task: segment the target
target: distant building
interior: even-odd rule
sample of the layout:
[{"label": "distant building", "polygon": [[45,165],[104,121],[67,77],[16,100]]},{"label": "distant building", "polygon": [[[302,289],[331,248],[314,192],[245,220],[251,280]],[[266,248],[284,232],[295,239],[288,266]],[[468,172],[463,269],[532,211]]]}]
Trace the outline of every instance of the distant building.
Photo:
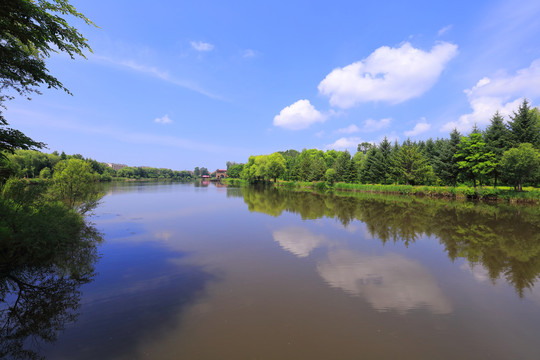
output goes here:
[{"label": "distant building", "polygon": [[228,177],[227,176],[227,170],[219,169],[217,170],[216,171],[216,179],[220,179]]},{"label": "distant building", "polygon": [[125,167],[127,167],[127,165],[123,164],[107,163],[105,163],[106,165],[116,171],[117,171]]},{"label": "distant building", "polygon": [[204,179],[208,179],[211,177],[208,175],[202,175],[202,178]]}]

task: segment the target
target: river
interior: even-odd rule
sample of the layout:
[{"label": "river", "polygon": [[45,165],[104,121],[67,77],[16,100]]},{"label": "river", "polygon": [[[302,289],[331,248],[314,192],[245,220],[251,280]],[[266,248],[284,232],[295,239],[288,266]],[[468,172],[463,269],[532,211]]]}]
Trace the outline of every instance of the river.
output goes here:
[{"label": "river", "polygon": [[[24,341],[24,346],[49,359],[423,359],[540,359],[538,336],[540,332],[540,207],[441,201],[419,198],[358,194],[320,194],[263,188],[230,188],[210,183],[113,183],[91,220],[104,239],[97,247],[99,258],[90,259],[95,271],[92,280],[72,289],[77,295],[75,304],[70,296],[73,316],[57,326],[46,321],[59,336],[52,342],[40,341],[39,336]],[[48,301],[65,301],[54,297]]]}]

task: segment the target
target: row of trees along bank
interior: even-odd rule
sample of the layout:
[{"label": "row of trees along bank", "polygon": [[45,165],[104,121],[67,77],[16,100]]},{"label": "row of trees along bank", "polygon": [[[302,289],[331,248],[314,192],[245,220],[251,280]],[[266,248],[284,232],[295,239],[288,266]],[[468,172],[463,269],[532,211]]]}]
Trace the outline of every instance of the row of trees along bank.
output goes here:
[{"label": "row of trees along bank", "polygon": [[90,158],[84,158],[81,154],[70,155],[66,155],[63,151],[60,155],[57,151],[50,153],[45,153],[33,150],[16,150],[12,153],[4,153],[3,159],[0,159],[0,182],[10,177],[33,179],[33,178],[50,179],[53,177],[57,164],[63,161],[71,159],[78,159],[87,163],[91,171],[96,174],[97,178],[101,181],[109,181],[115,178],[142,179],[164,179],[188,181],[192,179],[194,175],[189,171],[184,170],[180,171],[163,168],[143,167],[126,167],[116,170],[104,163],[102,163]]},{"label": "row of trees along bank", "polygon": [[501,184],[513,186],[517,190],[522,190],[523,184],[538,185],[540,181],[540,113],[538,108],[530,108],[528,101],[524,100],[507,124],[497,111],[492,118],[490,124],[483,132],[475,126],[470,134],[464,136],[454,129],[449,138],[421,141],[406,140],[400,144],[396,141],[392,144],[386,137],[378,144],[364,142],[358,145],[357,151],[352,158],[348,151],[305,149],[301,152],[289,150],[268,155],[250,156],[246,164],[228,163],[229,177],[237,177],[253,182],[266,180],[305,181],[325,181],[331,185],[336,182],[375,184],[438,185],[455,187],[460,184],[472,185],[476,191],[477,186],[491,185],[495,187]]}]

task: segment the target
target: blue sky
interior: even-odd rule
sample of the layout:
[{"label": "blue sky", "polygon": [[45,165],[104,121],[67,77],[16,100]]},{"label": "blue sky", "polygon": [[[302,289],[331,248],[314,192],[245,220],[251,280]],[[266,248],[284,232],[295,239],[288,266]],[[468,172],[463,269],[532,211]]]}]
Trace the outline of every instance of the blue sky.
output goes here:
[{"label": "blue sky", "polygon": [[535,107],[540,100],[540,8],[539,1],[387,1],[383,2],[355,1],[159,1],[152,4],[135,0],[78,0],[71,2],[100,28],[94,28],[72,21],[88,39],[93,51],[86,59],[73,60],[61,53],[47,60],[50,70],[75,96],[47,89],[30,101],[19,98],[8,103],[5,115],[11,126],[48,145],[49,149],[81,154],[99,161],[141,166],[165,167],[180,170],[203,166],[212,171],[224,167],[227,161],[246,162],[249,155],[266,154],[280,150],[309,148],[349,150],[353,154],[359,141],[379,142],[385,135],[394,140],[446,137],[454,126],[466,134],[475,123],[484,128],[496,110],[508,116],[526,96]]}]

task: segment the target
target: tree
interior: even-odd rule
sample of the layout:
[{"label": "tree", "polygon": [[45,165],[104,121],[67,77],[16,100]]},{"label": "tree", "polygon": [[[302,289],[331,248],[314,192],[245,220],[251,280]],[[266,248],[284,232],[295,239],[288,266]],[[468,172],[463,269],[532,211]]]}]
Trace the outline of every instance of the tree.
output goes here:
[{"label": "tree", "polygon": [[242,170],[243,170],[244,166],[244,164],[235,164],[229,166],[227,173],[227,176],[233,178],[240,178]]},{"label": "tree", "polygon": [[497,181],[500,174],[500,163],[503,154],[511,145],[511,134],[507,127],[505,126],[503,118],[498,111],[494,115],[489,126],[486,129],[484,136],[486,144],[486,149],[494,154],[495,158],[495,165],[492,173],[494,177],[494,187],[497,187]]},{"label": "tree", "polygon": [[199,177],[201,174],[199,167],[195,167],[193,173],[195,177]]},{"label": "tree", "polygon": [[433,160],[433,168],[437,176],[439,177],[443,184],[448,185],[456,186],[459,173],[459,167],[457,163],[458,161],[455,155],[458,149],[461,137],[461,135],[455,128],[450,134],[450,139],[441,139],[436,141],[435,145],[437,149],[437,155]]},{"label": "tree", "polygon": [[274,179],[274,182],[276,182],[278,177],[279,177],[285,172],[286,168],[286,163],[284,158],[281,154],[276,152],[268,156],[267,166],[266,171],[267,175],[270,179]]},{"label": "tree", "polygon": [[454,156],[458,161],[458,166],[462,171],[464,175],[472,180],[475,191],[477,180],[481,180],[487,175],[491,173],[495,166],[495,155],[486,148],[486,144],[482,139],[482,134],[473,131],[469,136],[460,138],[462,139],[458,146],[458,151]]},{"label": "tree", "polygon": [[331,168],[327,169],[325,174],[325,178],[329,185],[332,186],[336,180],[337,179],[336,172],[334,168]]},{"label": "tree", "polygon": [[372,143],[367,142],[363,142],[360,144],[358,144],[357,149],[358,152],[362,152],[365,156],[367,153],[367,152],[375,147]]},{"label": "tree", "polygon": [[504,153],[501,161],[501,165],[503,172],[505,178],[517,188],[517,190],[522,191],[522,184],[527,181],[533,181],[538,179],[539,175],[538,173],[540,168],[540,151],[533,148],[532,144],[524,143],[525,144],[520,144],[518,148],[512,148]]},{"label": "tree", "polygon": [[536,147],[540,147],[540,130],[537,122],[536,113],[530,109],[527,99],[524,99],[522,103],[519,107],[517,113],[515,112],[511,119],[513,119],[509,122],[509,126],[514,142],[514,146],[517,146],[522,143],[530,143]]},{"label": "tree", "polygon": [[100,176],[93,172],[89,164],[83,160],[77,159],[69,159],[64,161],[60,161],[55,167],[53,177],[54,182],[53,189],[53,194],[60,200],[66,203],[69,207],[77,210],[81,213],[85,213],[98,203],[99,197],[96,185]]},{"label": "tree", "polygon": [[[38,87],[44,85],[50,88],[60,89],[70,93],[59,80],[50,74],[44,61],[54,52],[63,52],[68,54],[72,59],[76,56],[84,56],[85,49],[91,51],[86,39],[74,27],[70,26],[64,16],[68,15],[82,20],[88,24],[95,25],[80,13],[66,0],[55,0],[51,1],[39,0],[35,1],[23,0],[5,0],[0,3],[0,109],[5,107],[4,102],[14,97],[4,91],[12,90],[22,96],[28,96],[32,93],[39,93]],[[44,144],[31,139],[19,131],[7,127],[8,123],[0,111],[0,151],[5,150],[11,152],[15,149],[43,148]]]},{"label": "tree", "polygon": [[394,163],[395,171],[400,179],[406,183],[406,185],[413,184],[426,183],[426,181],[433,172],[433,171],[422,151],[421,148],[407,139],[399,149],[394,159]]}]

